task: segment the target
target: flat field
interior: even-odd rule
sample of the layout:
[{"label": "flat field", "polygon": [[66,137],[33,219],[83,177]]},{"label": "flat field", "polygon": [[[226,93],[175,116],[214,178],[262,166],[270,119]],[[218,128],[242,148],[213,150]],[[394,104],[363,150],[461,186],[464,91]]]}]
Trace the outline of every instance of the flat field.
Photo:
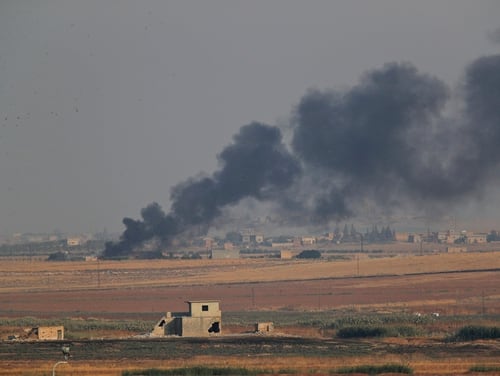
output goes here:
[{"label": "flat field", "polygon": [[[268,319],[270,311],[276,313],[302,312],[306,318],[308,312],[322,312],[328,315],[362,314],[367,312],[421,314],[439,313],[440,317],[459,317],[449,330],[469,324],[467,317],[500,315],[500,252],[479,252],[459,254],[411,255],[373,258],[361,257],[345,261],[312,260],[308,261],[269,259],[264,258],[232,260],[175,260],[58,262],[2,260],[0,271],[0,316],[2,321],[31,317],[33,327],[41,319],[88,318],[108,320],[140,318],[151,321],[151,328],[165,311],[186,311],[186,300],[219,299],[223,313],[252,312],[254,317]],[[107,341],[116,341],[111,332],[99,341],[75,342],[75,354],[69,365],[61,365],[57,374],[88,375],[118,375],[125,369],[174,367],[196,365],[237,366],[256,368],[322,374],[345,365],[397,363],[410,364],[417,375],[465,373],[472,364],[500,365],[500,344],[498,340],[449,345],[440,338],[425,338],[342,341],[333,338],[333,332],[297,325],[278,327],[272,343],[258,342],[249,344],[242,332],[251,328],[253,322],[225,325],[223,316],[223,333],[229,335],[199,342],[171,339],[148,341],[125,339],[110,344],[109,351],[91,351]],[[0,352],[0,375],[49,375],[51,365],[59,359],[57,343],[14,343],[3,341]],[[170,344],[185,351],[173,355]],[[287,343],[275,342],[280,339],[289,338]],[[11,329],[4,326],[0,335]],[[127,352],[121,346],[134,349]]]}]

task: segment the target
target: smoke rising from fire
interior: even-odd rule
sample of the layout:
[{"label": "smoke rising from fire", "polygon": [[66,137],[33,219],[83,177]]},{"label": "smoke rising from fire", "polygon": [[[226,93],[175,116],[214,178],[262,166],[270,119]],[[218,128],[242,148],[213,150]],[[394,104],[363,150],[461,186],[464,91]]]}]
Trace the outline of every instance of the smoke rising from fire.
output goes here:
[{"label": "smoke rising from fire", "polygon": [[[124,256],[146,241],[154,239],[167,246],[174,237],[195,227],[207,229],[226,207],[234,205],[244,198],[273,202],[292,219],[298,217],[318,223],[325,223],[356,215],[356,204],[368,197],[382,207],[398,206],[403,202],[412,202],[418,205],[435,205],[456,200],[478,192],[485,183],[496,178],[500,157],[500,54],[477,59],[468,66],[458,92],[453,91],[439,79],[420,72],[410,63],[390,63],[364,74],[358,84],[347,90],[311,90],[302,98],[292,114],[290,123],[291,145],[284,144],[280,128],[258,122],[243,126],[230,144],[218,156],[220,168],[210,176],[189,179],[171,189],[171,211],[166,215],[158,204],[152,204],[141,211],[142,220],[124,219],[125,230],[119,243],[107,244],[104,257]],[[450,113],[445,109],[453,95],[462,97],[460,110]]]},{"label": "smoke rising from fire", "polygon": [[221,168],[210,177],[194,178],[179,184],[171,190],[171,211],[167,216],[156,202],[141,210],[142,221],[126,218],[122,221],[126,228],[119,243],[108,243],[104,252],[104,257],[114,257],[126,255],[143,242],[154,238],[167,246],[172,238],[195,227],[207,227],[219,215],[222,208],[228,205],[235,204],[243,198],[250,197],[260,200],[273,200],[285,189],[293,183],[294,177],[300,173],[299,163],[288,151],[282,141],[282,136],[279,128],[259,123],[253,123],[243,126],[233,138],[233,143],[226,147],[218,157]]}]

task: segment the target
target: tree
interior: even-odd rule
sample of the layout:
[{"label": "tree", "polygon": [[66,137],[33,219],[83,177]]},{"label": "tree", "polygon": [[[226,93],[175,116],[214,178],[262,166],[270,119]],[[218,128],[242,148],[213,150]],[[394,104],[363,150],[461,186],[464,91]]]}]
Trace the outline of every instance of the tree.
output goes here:
[{"label": "tree", "polygon": [[299,254],[295,257],[302,259],[317,259],[321,258],[321,252],[320,252],[316,250],[304,250]]},{"label": "tree", "polygon": [[60,252],[56,252],[49,255],[47,260],[50,261],[66,261],[67,259],[67,254],[64,252],[58,251]]}]

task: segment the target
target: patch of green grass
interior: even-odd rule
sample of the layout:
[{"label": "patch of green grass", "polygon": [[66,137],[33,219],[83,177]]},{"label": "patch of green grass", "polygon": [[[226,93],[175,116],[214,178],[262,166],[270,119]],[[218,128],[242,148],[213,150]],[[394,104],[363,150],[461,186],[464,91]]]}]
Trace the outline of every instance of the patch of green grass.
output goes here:
[{"label": "patch of green grass", "polygon": [[285,368],[287,369],[281,369],[277,371],[277,374],[297,374],[298,372],[299,371],[295,369],[291,369]]},{"label": "patch of green grass", "polygon": [[469,368],[469,372],[496,372],[500,371],[500,366],[495,366],[479,365],[475,365]]},{"label": "patch of green grass", "polygon": [[345,374],[363,373],[370,375],[375,375],[385,373],[392,373],[413,374],[413,370],[409,366],[398,364],[387,364],[383,365],[362,365],[349,367],[345,367],[332,371],[332,373]]}]

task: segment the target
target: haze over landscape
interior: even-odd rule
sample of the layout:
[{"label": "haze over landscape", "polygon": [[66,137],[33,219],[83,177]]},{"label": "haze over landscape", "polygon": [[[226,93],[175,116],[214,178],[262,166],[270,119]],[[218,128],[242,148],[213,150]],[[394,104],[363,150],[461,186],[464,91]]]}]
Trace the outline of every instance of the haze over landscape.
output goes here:
[{"label": "haze over landscape", "polygon": [[[443,218],[458,217],[462,226],[497,228],[500,192],[495,188],[498,182],[500,127],[500,43],[498,19],[500,4],[495,1],[441,1],[410,2],[390,1],[344,1],[334,2],[268,1],[74,2],[70,1],[4,2],[0,5],[0,171],[1,175],[0,234],[26,232],[123,230],[122,217],[132,243],[160,235],[165,241],[195,225],[207,228],[227,216],[243,212],[265,213],[282,219],[284,226],[323,226],[339,221],[371,217],[387,221],[418,217],[413,225],[427,225]],[[255,201],[265,202],[263,211]]]}]

